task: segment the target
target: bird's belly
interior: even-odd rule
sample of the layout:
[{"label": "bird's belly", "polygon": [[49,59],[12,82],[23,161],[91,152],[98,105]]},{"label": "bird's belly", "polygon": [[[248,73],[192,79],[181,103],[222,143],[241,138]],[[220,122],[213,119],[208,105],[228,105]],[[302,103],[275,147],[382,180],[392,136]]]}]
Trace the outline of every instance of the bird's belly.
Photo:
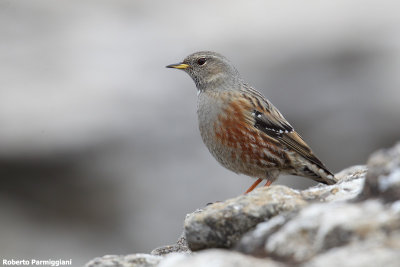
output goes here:
[{"label": "bird's belly", "polygon": [[[235,131],[231,132],[227,131],[226,134],[230,138],[221,138],[218,133],[214,134],[213,141],[208,138],[203,138],[203,140],[210,152],[219,163],[228,169],[237,173],[240,173],[254,177],[264,178],[269,170],[275,169],[280,166],[279,159],[271,154],[267,148],[259,145],[244,138],[241,139],[235,135]],[[212,135],[213,133],[208,133]]]}]

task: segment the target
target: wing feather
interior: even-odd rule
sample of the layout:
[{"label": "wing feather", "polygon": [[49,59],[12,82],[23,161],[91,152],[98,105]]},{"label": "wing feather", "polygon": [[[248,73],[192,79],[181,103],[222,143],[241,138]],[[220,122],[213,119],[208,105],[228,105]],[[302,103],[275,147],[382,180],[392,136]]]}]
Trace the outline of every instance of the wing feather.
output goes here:
[{"label": "wing feather", "polygon": [[261,107],[256,106],[252,114],[255,120],[254,127],[283,144],[314,164],[325,171],[329,174],[332,174],[317,157],[313,153],[311,149],[283,116],[275,106],[274,106],[257,91],[250,87],[246,86],[245,89],[251,96],[262,100],[261,103]]}]

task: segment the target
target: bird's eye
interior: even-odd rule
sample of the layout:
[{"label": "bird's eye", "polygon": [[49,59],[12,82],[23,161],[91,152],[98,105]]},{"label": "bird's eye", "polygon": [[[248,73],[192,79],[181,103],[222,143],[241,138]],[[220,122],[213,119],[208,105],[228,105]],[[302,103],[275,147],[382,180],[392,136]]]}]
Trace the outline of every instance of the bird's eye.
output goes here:
[{"label": "bird's eye", "polygon": [[206,62],[206,58],[200,58],[197,60],[197,64],[200,65],[204,65]]}]

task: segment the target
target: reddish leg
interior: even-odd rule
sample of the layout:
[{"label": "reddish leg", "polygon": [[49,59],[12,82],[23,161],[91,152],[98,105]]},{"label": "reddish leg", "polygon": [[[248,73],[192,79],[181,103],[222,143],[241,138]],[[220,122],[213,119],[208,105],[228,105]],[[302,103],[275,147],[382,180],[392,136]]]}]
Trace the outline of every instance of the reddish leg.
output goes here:
[{"label": "reddish leg", "polygon": [[262,180],[261,178],[258,178],[247,190],[244,194],[246,194],[254,190],[255,186],[256,188],[257,186]]},{"label": "reddish leg", "polygon": [[263,186],[268,187],[272,184],[272,181],[271,180],[267,180],[266,184]]}]

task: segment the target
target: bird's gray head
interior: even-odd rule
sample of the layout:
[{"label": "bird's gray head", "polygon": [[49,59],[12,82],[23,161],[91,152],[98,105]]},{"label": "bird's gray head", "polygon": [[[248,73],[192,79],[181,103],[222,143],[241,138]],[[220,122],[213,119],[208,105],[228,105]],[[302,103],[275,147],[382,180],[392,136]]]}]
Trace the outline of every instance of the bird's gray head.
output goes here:
[{"label": "bird's gray head", "polygon": [[172,68],[181,69],[188,73],[195,83],[198,90],[202,91],[207,90],[232,90],[239,81],[240,79],[240,75],[233,65],[224,57],[218,53],[207,51],[203,51],[194,53],[186,57],[181,63],[168,65],[167,68]]}]

